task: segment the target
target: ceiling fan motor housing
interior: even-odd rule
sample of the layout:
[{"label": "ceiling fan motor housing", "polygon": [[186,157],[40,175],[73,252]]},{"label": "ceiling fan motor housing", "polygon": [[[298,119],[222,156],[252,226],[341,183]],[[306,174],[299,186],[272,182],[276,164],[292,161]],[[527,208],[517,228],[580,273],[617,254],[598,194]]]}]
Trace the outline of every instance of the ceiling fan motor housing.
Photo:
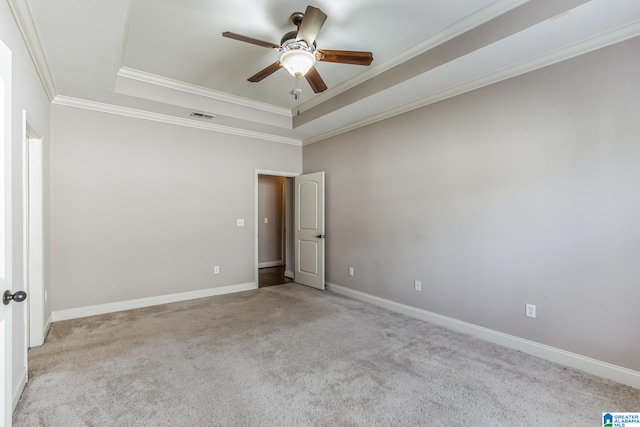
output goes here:
[{"label": "ceiling fan motor housing", "polygon": [[291,40],[295,41],[297,36],[297,31],[296,30],[288,32],[282,37],[280,42],[281,46],[284,46],[286,42],[290,41]]},{"label": "ceiling fan motor housing", "polygon": [[[307,47],[310,51],[314,51],[316,49],[317,45],[315,41],[314,42],[312,46],[310,46],[303,40],[297,40],[297,31],[291,31],[287,33],[281,38],[280,44],[283,48],[287,45],[291,44],[291,42],[303,42],[305,47]],[[297,47],[291,46],[290,49],[293,49]]]}]

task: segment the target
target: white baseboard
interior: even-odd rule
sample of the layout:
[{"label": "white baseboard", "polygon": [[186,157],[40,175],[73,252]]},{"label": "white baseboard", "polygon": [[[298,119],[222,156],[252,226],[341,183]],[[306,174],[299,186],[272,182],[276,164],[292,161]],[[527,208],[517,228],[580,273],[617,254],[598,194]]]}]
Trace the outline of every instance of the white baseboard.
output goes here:
[{"label": "white baseboard", "polygon": [[286,270],[284,273],[284,276],[291,279],[294,279],[294,273],[291,271]]},{"label": "white baseboard", "polygon": [[38,347],[44,344],[52,322],[52,313],[50,313],[48,318],[43,327],[41,338],[42,336],[41,341],[35,342],[34,341],[34,337],[30,336],[29,348],[33,348]]},{"label": "white baseboard", "polygon": [[334,284],[327,283],[327,289],[336,293],[369,303],[399,313],[426,321],[491,342],[529,354],[601,377],[609,379],[635,388],[640,389],[640,372],[629,369],[567,351],[521,338],[452,318],[382,298]]},{"label": "white baseboard", "polygon": [[27,379],[27,369],[25,369],[21,375],[21,377],[16,385],[16,387],[13,392],[12,401],[12,411],[16,411],[15,410],[22,394],[26,385]]},{"label": "white baseboard", "polygon": [[282,260],[278,260],[280,261],[274,261],[259,263],[258,266],[259,270],[260,268],[279,267],[284,265],[284,264]]},{"label": "white baseboard", "polygon": [[258,285],[254,282],[249,283],[212,288],[201,290],[151,297],[97,305],[61,310],[53,311],[50,319],[54,322],[116,312],[165,304],[226,294],[258,289]]},{"label": "white baseboard", "polygon": [[53,313],[50,313],[45,325],[43,332],[43,341],[46,341],[47,336],[49,332],[51,325],[53,322]]}]

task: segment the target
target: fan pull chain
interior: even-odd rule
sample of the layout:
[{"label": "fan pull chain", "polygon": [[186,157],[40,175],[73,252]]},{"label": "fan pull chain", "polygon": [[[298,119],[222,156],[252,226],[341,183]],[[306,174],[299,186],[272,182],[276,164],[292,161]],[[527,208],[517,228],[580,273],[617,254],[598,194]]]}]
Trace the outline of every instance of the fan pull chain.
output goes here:
[{"label": "fan pull chain", "polygon": [[296,87],[293,92],[295,98],[297,102],[297,114],[299,117],[300,113],[300,96],[302,92],[302,91],[299,86],[299,82],[300,78],[296,76],[295,81],[296,79]]},{"label": "fan pull chain", "polygon": [[297,109],[297,114],[299,117],[300,113],[300,95],[301,91],[299,85],[300,77],[296,78],[296,91]]}]

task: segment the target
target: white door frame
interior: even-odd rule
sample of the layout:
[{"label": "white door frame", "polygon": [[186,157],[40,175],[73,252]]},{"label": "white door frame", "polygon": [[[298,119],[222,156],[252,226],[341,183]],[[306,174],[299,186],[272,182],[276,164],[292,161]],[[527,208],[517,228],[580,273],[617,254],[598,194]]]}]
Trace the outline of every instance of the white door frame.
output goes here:
[{"label": "white door frame", "polygon": [[[259,285],[259,274],[258,270],[259,260],[259,252],[258,231],[259,223],[258,200],[258,183],[259,175],[266,175],[279,176],[288,178],[292,178],[301,175],[301,173],[293,172],[277,171],[257,169],[255,171],[255,199],[254,204],[255,212],[254,216],[255,220],[254,222],[255,240],[254,266],[255,274],[255,285],[257,289]],[[286,265],[286,255],[284,261]]]},{"label": "white door frame", "polygon": [[40,346],[44,343],[46,327],[44,316],[45,311],[44,270],[44,204],[43,193],[44,189],[43,148],[43,139],[30,123],[27,112],[23,110],[23,192],[24,196],[23,207],[23,235],[24,241],[23,248],[25,289],[28,294],[26,320],[27,328],[25,328],[26,337],[30,347]]}]

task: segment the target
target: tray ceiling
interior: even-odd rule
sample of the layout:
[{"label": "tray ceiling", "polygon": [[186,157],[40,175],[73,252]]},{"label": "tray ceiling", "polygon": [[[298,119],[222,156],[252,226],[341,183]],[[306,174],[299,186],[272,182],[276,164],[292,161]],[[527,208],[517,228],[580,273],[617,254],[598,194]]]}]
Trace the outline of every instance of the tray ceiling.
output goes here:
[{"label": "tray ceiling", "polygon": [[[304,1],[136,0],[9,0],[19,23],[46,88],[53,102],[293,144],[312,142],[482,86],[636,36],[640,35],[640,3],[636,0],[456,0],[339,1],[335,0]],[[315,95],[303,78],[298,83],[303,92],[298,102],[292,94],[297,81],[283,69],[255,84],[246,79],[279,58],[277,51],[221,37],[226,30],[278,44],[283,34],[296,28],[287,20],[294,11],[304,12],[308,3],[321,9],[329,16],[317,40],[318,48],[373,51],[374,61],[370,67],[318,62],[317,68],[330,89]],[[193,111],[211,113],[214,119],[191,117]]]}]

